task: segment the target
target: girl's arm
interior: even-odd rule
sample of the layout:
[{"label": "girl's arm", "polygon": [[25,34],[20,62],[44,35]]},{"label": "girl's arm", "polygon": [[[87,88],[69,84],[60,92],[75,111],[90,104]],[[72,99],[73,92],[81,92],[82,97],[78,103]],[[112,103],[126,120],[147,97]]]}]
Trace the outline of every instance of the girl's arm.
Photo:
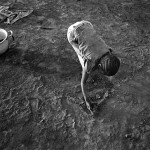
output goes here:
[{"label": "girl's arm", "polygon": [[89,76],[90,71],[89,73],[87,67],[89,63],[89,60],[87,60],[83,69],[82,73],[81,86],[82,91],[83,95],[87,108],[91,111],[89,103],[87,100],[87,99],[88,95],[87,97],[86,86],[86,82]]}]

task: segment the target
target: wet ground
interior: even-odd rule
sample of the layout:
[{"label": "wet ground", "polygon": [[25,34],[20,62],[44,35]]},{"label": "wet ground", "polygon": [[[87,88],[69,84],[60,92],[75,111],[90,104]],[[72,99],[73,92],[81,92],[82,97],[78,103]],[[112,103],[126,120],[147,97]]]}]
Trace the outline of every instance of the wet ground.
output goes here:
[{"label": "wet ground", "polygon": [[[13,30],[15,38],[15,45],[0,57],[0,150],[150,150],[150,66],[150,31],[149,27],[150,19],[150,3],[146,1],[135,0],[130,2],[123,0],[119,1],[115,0],[111,1],[95,0],[35,0],[17,0],[12,6],[12,10],[19,9],[31,8],[35,9],[31,15],[18,21],[12,25],[0,24],[2,28]],[[96,108],[93,116],[89,115],[81,106],[82,96],[80,87],[81,69],[77,56],[69,44],[66,37],[67,28],[73,23],[82,19],[91,21],[97,31],[103,38],[114,50],[120,56],[121,62],[121,67],[117,75],[110,82],[106,77],[94,74],[91,77],[88,82],[88,89],[91,95],[91,99],[95,101],[101,99],[105,96],[105,100],[103,104]],[[1,0],[0,5],[13,3],[11,1]]]}]

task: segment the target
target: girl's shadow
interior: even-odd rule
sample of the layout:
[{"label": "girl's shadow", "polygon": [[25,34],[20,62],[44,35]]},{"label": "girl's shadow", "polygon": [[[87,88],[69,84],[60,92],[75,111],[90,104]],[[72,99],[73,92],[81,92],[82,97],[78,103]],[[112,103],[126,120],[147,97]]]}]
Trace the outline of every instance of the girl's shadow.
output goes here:
[{"label": "girl's shadow", "polygon": [[[114,86],[114,84],[105,76],[97,74],[96,74],[92,76],[91,75],[91,80],[93,80],[93,83],[90,82],[91,89],[93,90],[94,88],[99,89],[96,91],[98,91],[97,93],[93,92],[91,98],[90,96],[89,101],[91,108],[91,109],[93,112],[94,117],[98,117],[101,111],[103,110],[112,94],[112,90]],[[94,83],[98,84],[95,87],[94,85],[93,87]]]}]

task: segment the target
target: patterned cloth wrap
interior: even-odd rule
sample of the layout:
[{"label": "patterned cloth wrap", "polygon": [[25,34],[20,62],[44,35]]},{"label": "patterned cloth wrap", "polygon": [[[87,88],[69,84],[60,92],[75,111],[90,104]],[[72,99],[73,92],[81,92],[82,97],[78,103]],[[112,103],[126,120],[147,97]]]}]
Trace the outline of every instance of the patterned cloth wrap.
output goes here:
[{"label": "patterned cloth wrap", "polygon": [[112,49],[109,49],[109,52],[106,53],[101,57],[95,61],[95,65],[94,67],[98,68],[102,74],[109,76],[113,76],[114,75],[118,72],[120,65],[120,60],[113,54]]}]

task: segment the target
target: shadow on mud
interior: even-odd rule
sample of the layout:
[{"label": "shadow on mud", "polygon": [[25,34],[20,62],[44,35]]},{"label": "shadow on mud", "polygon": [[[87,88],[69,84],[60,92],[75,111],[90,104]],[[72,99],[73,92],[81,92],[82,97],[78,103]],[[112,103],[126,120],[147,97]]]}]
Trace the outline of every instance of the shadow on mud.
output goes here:
[{"label": "shadow on mud", "polygon": [[[37,52],[32,52],[30,51],[23,54],[21,49],[13,48],[14,49],[9,49],[7,52],[0,56],[0,60],[1,62],[11,66],[17,66],[17,67],[25,69],[29,74],[31,73],[41,75],[43,75],[44,79],[42,78],[41,77],[42,80],[47,81],[44,76],[47,76],[49,79],[49,75],[57,76],[57,80],[59,78],[64,81],[67,77],[72,78],[77,77],[78,79],[81,78],[81,69],[80,64],[79,64],[73,60],[72,60],[68,57],[69,58],[64,58],[61,56],[57,56],[51,55],[45,56],[44,55]],[[106,77],[101,75],[96,72],[89,78],[89,81],[87,85],[88,87],[88,91],[93,94],[91,94],[90,98],[92,110],[94,113],[94,117],[99,117],[99,116],[105,107],[109,98],[112,94],[111,90],[114,86]],[[81,92],[81,88],[79,87],[80,89],[74,92],[76,96],[82,94]],[[82,109],[88,113],[84,105],[83,104]],[[103,99],[105,100],[99,104],[98,105],[98,101],[100,101]],[[105,96],[106,92],[107,94],[106,98]],[[46,82],[46,86],[48,83]],[[98,99],[97,95],[99,95]]]},{"label": "shadow on mud", "polygon": [[47,54],[49,55],[45,56],[41,53],[33,51],[28,51],[23,54],[22,49],[12,48],[10,49],[0,56],[0,61],[3,63],[10,65],[18,66],[23,68],[30,72],[41,75],[56,75],[62,79],[74,77],[79,75],[81,71],[81,68],[79,64],[74,60],[70,59],[69,55],[68,58],[64,58],[61,56],[56,56],[52,54]]}]

